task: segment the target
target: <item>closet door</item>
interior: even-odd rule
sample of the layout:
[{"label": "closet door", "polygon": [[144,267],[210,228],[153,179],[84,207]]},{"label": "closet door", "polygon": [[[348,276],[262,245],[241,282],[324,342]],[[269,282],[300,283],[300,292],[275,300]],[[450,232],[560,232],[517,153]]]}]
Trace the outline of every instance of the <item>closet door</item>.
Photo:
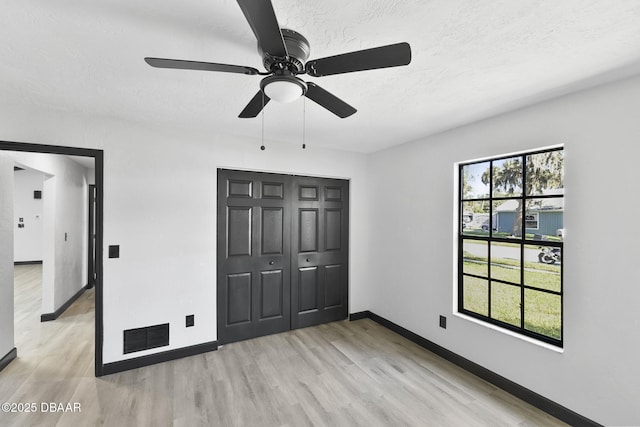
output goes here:
[{"label": "closet door", "polygon": [[291,192],[291,177],[271,174],[218,170],[218,239],[217,244],[218,276],[217,292],[218,304],[218,341],[222,344],[275,333],[291,329],[290,295],[291,259],[291,209],[288,205]]},{"label": "closet door", "polygon": [[292,264],[291,295],[292,329],[345,319],[348,315],[348,211],[349,189],[348,181],[316,178],[294,177],[292,201],[293,210],[292,235]]}]

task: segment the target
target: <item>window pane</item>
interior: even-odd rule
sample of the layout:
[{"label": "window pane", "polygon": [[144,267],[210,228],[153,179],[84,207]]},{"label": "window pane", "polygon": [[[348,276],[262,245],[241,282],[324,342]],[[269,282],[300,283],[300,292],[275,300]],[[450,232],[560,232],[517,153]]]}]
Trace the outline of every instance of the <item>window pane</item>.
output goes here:
[{"label": "window pane", "polygon": [[561,281],[561,249],[553,247],[544,247],[529,245],[525,245],[525,265],[524,278],[526,286],[534,287],[558,292],[562,292]]},{"label": "window pane", "polygon": [[511,158],[498,160],[493,161],[493,184],[492,188],[493,192],[493,197],[505,197],[522,196],[522,182],[523,172],[522,157],[519,156]]},{"label": "window pane", "polygon": [[513,199],[509,200],[504,200],[493,202],[493,229],[492,236],[494,237],[509,238],[521,238],[522,224],[522,199]]},{"label": "window pane", "polygon": [[525,217],[526,227],[526,239],[543,240],[561,241],[563,226],[564,202],[564,198],[545,198],[543,199],[529,199],[527,202],[527,209]]},{"label": "window pane", "polygon": [[515,326],[520,326],[520,286],[505,285],[504,283],[491,282],[491,317],[498,320],[511,324]]},{"label": "window pane", "polygon": [[556,339],[561,339],[561,296],[547,293],[533,290],[525,289],[525,329]]},{"label": "window pane", "polygon": [[472,240],[464,240],[463,247],[463,273],[477,275],[485,277],[488,277],[488,246],[487,242]]},{"label": "window pane", "polygon": [[489,188],[489,172],[490,162],[482,162],[463,166],[462,171],[461,183],[462,185],[462,195],[463,199],[468,199],[489,198],[490,193]]},{"label": "window pane", "polygon": [[550,265],[557,265],[562,263],[562,249],[557,247],[543,246],[539,247],[540,252],[538,254],[538,261],[543,264]]},{"label": "window pane", "polygon": [[497,242],[491,242],[491,278],[507,281],[516,284],[520,284],[521,259],[520,252],[520,244],[509,244]]},{"label": "window pane", "polygon": [[[527,286],[559,292],[561,292],[561,282],[560,267],[556,265],[556,266],[541,265],[536,269],[525,269],[525,285]],[[558,271],[551,271],[555,269]]]},{"label": "window pane", "polygon": [[527,156],[527,166],[526,195],[562,195],[564,190],[563,185],[563,150],[530,155]]},{"label": "window pane", "polygon": [[521,304],[521,288],[517,286],[503,284],[496,282],[491,282],[491,318],[502,321],[519,327],[521,323],[520,302]]},{"label": "window pane", "polygon": [[481,279],[467,276],[463,276],[463,308],[472,312],[480,314],[484,316],[488,316],[488,281]]},{"label": "window pane", "polygon": [[561,291],[561,268],[562,248],[533,245],[525,245],[525,252],[524,275],[525,285],[559,292]]},{"label": "window pane", "polygon": [[485,201],[463,202],[462,207],[461,219],[462,233],[465,235],[471,235],[488,236],[489,232],[489,200]]}]

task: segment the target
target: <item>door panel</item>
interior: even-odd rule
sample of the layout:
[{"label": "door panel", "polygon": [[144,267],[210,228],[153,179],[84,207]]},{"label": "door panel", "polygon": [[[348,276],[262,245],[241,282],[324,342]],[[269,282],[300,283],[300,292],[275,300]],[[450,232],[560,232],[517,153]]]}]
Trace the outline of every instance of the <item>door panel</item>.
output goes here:
[{"label": "door panel", "polygon": [[284,313],[283,310],[283,287],[284,283],[282,270],[275,270],[273,271],[265,271],[261,273],[261,320],[277,317],[282,317]]},{"label": "door panel", "polygon": [[245,323],[251,321],[251,273],[242,273],[240,274],[231,274],[227,275],[227,304],[228,310],[227,323],[230,325],[241,323]]},{"label": "door panel", "polygon": [[328,201],[342,201],[342,187],[328,186],[326,187],[325,188],[325,200]]},{"label": "door panel", "polygon": [[342,271],[343,265],[329,265],[324,267],[325,275],[325,307],[330,308],[338,307],[342,305],[342,291],[343,285],[342,278],[343,276]]},{"label": "door panel", "polygon": [[262,198],[269,198],[284,199],[284,187],[283,183],[279,182],[262,182]]},{"label": "door panel", "polygon": [[318,309],[318,268],[316,267],[299,268],[299,297],[298,312],[307,312]]},{"label": "door panel", "polygon": [[252,198],[253,194],[253,182],[249,180],[229,179],[227,183],[227,191],[225,191],[229,197]]},{"label": "door panel", "polygon": [[342,209],[326,209],[325,214],[325,234],[326,250],[328,251],[341,249],[341,240],[342,234],[341,230],[342,224]]},{"label": "door panel", "polygon": [[290,239],[290,209],[286,208],[285,196],[291,187],[290,177],[266,174],[220,170],[218,176],[218,284],[227,283],[227,286],[218,286],[218,342],[225,343],[290,330]]},{"label": "door panel", "polygon": [[299,188],[299,199],[302,200],[313,201],[317,201],[318,199],[318,188],[317,186],[307,185],[300,185]]},{"label": "door panel", "polygon": [[261,238],[262,244],[262,255],[283,255],[284,225],[283,219],[284,217],[284,209],[281,207],[277,207],[273,208],[262,208],[262,234]]},{"label": "door panel", "polygon": [[299,209],[299,225],[300,229],[299,236],[299,248],[300,252],[312,252],[318,250],[318,209]]},{"label": "door panel", "polygon": [[291,283],[292,301],[292,327],[296,328],[309,326],[347,318],[348,312],[348,181],[314,178],[294,177],[293,192],[297,199],[294,203],[294,209],[298,212],[293,215],[292,267],[299,274],[293,274]]},{"label": "door panel", "polygon": [[227,252],[228,256],[251,256],[252,237],[251,233],[252,213],[252,207],[229,207],[227,219],[228,227],[227,231],[228,241],[228,248]]}]

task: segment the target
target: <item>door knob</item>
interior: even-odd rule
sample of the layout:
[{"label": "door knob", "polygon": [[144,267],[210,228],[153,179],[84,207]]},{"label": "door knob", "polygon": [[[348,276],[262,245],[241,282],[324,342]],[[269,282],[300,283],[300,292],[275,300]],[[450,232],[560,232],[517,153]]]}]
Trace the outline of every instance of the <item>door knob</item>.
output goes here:
[{"label": "door knob", "polygon": [[269,261],[269,265],[274,265],[274,261]]},{"label": "door knob", "polygon": [[310,262],[310,258],[306,258],[306,262]]}]

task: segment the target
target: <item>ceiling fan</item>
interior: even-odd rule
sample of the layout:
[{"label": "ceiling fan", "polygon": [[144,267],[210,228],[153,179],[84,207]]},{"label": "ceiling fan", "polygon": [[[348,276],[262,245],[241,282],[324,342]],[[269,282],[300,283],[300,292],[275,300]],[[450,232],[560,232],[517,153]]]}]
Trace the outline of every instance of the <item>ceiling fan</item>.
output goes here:
[{"label": "ceiling fan", "polygon": [[239,118],[252,118],[257,116],[271,99],[281,102],[291,102],[304,95],[341,118],[345,118],[358,111],[334,95],[312,82],[305,82],[297,76],[304,74],[315,77],[406,65],[411,62],[411,50],[408,43],[400,43],[363,50],[307,61],[310,51],[310,45],[306,38],[296,31],[280,28],[272,4],[270,0],[237,0],[258,42],[258,50],[262,57],[266,72],[261,72],[253,67],[204,62],[146,57],[145,62],[154,67],[161,68],[214,71],[267,76],[261,80],[260,89],[240,114]]}]

